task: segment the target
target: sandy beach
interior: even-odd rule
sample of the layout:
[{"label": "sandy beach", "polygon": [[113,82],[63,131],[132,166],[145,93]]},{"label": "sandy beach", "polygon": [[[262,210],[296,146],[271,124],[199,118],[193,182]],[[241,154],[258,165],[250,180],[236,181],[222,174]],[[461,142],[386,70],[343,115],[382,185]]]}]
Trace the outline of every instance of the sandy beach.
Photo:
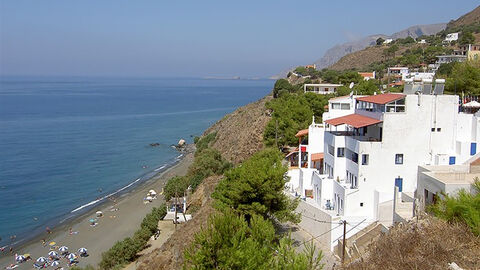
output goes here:
[{"label": "sandy beach", "polygon": [[[16,269],[32,269],[32,266],[36,259],[42,256],[46,257],[50,249],[49,242],[56,242],[55,246],[59,247],[64,245],[68,247],[70,252],[77,252],[78,249],[83,247],[88,249],[89,256],[80,258],[78,266],[83,267],[88,265],[97,266],[101,259],[101,254],[107,250],[117,241],[133,235],[133,234],[140,226],[141,221],[152,208],[160,206],[163,201],[163,196],[159,194],[158,199],[148,204],[144,204],[143,200],[148,190],[153,189],[160,193],[166,181],[170,178],[176,175],[185,175],[189,167],[193,160],[193,153],[189,153],[181,160],[177,164],[140,185],[136,187],[128,193],[121,196],[116,200],[116,206],[111,200],[66,224],[54,228],[50,234],[44,233],[34,240],[14,250],[12,255],[6,250],[0,256],[0,267],[3,269],[14,262],[14,253],[23,254],[27,253],[31,254],[32,260],[20,264]],[[95,217],[95,212],[99,210],[103,212],[104,216],[98,219],[98,224],[95,226],[90,226],[89,220]],[[62,258],[60,266],[67,266],[67,260]],[[47,246],[42,246],[42,239],[45,239]],[[70,228],[74,233],[70,235]],[[118,207],[116,211],[111,210]]]}]

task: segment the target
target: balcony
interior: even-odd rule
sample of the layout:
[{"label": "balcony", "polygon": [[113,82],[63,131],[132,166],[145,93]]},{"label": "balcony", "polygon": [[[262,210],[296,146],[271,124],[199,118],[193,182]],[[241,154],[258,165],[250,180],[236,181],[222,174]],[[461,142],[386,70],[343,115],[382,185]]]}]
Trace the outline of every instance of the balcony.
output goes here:
[{"label": "balcony", "polygon": [[358,132],[352,131],[326,131],[329,133],[335,136],[344,136],[349,137],[353,139],[358,141],[375,142],[381,142],[381,138],[377,137],[369,136],[364,136],[358,135]]}]

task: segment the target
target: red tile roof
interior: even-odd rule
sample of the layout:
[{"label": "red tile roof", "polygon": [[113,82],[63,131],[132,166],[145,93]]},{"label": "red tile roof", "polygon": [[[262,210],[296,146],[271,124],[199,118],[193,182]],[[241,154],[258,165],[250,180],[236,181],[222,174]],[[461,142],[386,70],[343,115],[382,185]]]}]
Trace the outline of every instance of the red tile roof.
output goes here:
[{"label": "red tile roof", "polygon": [[358,114],[351,114],[349,115],[337,118],[326,120],[325,122],[331,125],[336,126],[344,124],[351,126],[355,128],[359,128],[372,125],[379,123],[383,122],[382,121],[377,119],[368,117]]},{"label": "red tile roof", "polygon": [[298,131],[296,135],[294,136],[297,137],[302,137],[306,135],[308,135],[308,129],[306,129]]},{"label": "red tile roof", "polygon": [[386,93],[384,94],[382,94],[369,96],[357,98],[357,101],[361,101],[378,104],[386,104],[391,102],[405,97],[406,96],[402,94]]},{"label": "red tile roof", "polygon": [[372,72],[358,72],[358,74],[362,76],[364,78],[374,78],[374,73]]},{"label": "red tile roof", "polygon": [[311,156],[311,160],[314,161],[318,161],[324,159],[324,153],[313,153]]}]

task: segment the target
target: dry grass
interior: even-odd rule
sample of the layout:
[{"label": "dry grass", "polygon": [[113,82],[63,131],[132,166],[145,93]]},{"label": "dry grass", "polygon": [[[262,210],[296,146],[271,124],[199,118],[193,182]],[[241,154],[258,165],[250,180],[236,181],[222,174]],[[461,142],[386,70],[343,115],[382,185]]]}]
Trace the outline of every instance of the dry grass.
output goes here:
[{"label": "dry grass", "polygon": [[405,224],[400,224],[391,229],[388,234],[383,235],[375,242],[370,245],[367,253],[360,259],[348,265],[345,269],[443,269],[448,269],[448,263],[454,262],[464,269],[480,269],[480,239],[472,234],[470,230],[463,224],[450,224],[446,222],[432,217],[428,217],[417,223],[413,222]]}]

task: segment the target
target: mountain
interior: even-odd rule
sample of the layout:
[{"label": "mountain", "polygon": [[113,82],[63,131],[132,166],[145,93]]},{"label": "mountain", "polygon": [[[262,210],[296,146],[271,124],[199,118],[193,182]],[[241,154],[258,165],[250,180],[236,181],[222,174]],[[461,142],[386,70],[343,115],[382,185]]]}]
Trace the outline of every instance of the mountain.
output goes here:
[{"label": "mountain", "polygon": [[455,20],[450,21],[447,25],[447,28],[453,28],[461,26],[468,25],[476,23],[480,23],[480,6],[478,6],[478,7]]},{"label": "mountain", "polygon": [[404,38],[410,36],[414,38],[424,35],[432,35],[437,33],[446,28],[446,23],[440,23],[438,24],[422,25],[418,25],[410,27],[406,29],[393,34],[389,36],[381,34],[373,35],[363,38],[359,40],[345,43],[337,45],[327,50],[322,58],[314,62],[318,69],[326,68],[334,64],[341,58],[346,55],[363,49],[371,45],[375,44],[375,41],[380,37],[384,39],[389,38],[397,39],[398,38]]}]

